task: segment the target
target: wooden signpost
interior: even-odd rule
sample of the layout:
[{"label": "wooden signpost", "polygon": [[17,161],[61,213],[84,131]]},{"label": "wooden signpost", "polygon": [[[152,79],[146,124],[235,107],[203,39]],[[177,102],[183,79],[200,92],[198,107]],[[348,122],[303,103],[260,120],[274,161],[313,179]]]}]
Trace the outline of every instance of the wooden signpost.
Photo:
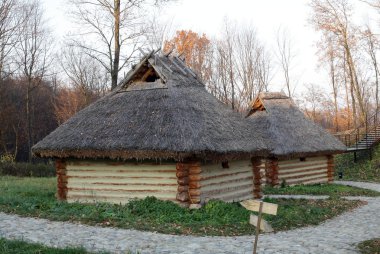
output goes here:
[{"label": "wooden signpost", "polygon": [[260,226],[262,223],[262,213],[270,214],[273,215],[277,215],[277,211],[278,205],[276,204],[269,203],[258,200],[246,200],[239,203],[248,210],[258,212],[258,217],[256,227],[256,233],[254,245],[253,254],[256,254],[258,239],[259,234],[260,230]]}]

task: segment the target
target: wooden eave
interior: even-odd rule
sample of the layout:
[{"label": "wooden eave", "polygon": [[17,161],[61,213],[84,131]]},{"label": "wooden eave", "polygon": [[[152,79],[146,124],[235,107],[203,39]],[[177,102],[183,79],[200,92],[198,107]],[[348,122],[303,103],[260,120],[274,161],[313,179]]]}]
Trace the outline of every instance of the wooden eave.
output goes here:
[{"label": "wooden eave", "polygon": [[262,111],[266,110],[263,102],[260,98],[257,98],[251,105],[250,109],[246,117],[248,117],[252,115],[253,114],[258,111]]}]

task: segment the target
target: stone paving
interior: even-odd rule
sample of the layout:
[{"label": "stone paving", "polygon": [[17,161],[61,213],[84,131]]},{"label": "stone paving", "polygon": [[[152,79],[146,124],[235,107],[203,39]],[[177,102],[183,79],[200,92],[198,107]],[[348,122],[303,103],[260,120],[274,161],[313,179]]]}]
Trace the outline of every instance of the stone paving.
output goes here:
[{"label": "stone paving", "polygon": [[[126,230],[111,228],[103,228],[65,222],[52,222],[44,219],[26,218],[0,213],[0,237],[11,239],[20,239],[30,242],[34,242],[56,247],[73,246],[82,246],[91,251],[108,251],[112,253],[127,253],[127,249],[133,253],[137,251],[142,254],[149,253],[181,253],[185,254],[202,253],[252,253],[252,246],[253,236],[231,237],[209,237],[177,236],[131,230]],[[290,231],[260,235],[258,253],[340,253],[344,254],[357,253],[355,244],[362,241],[380,236],[380,198],[363,198],[369,204],[325,222],[318,226],[302,228]],[[366,188],[380,191],[380,184],[374,184],[350,182],[338,182],[338,183]]]}]

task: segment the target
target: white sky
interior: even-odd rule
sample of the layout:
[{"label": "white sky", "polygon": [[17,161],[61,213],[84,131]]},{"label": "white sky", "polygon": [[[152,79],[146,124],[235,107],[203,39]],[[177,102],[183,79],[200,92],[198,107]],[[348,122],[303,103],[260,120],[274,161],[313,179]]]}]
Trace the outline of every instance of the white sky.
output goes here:
[{"label": "white sky", "polygon": [[[166,6],[161,10],[162,16],[166,20],[172,20],[172,26],[174,30],[189,29],[199,33],[203,33],[212,38],[218,37],[222,30],[223,21],[226,17],[231,20],[241,24],[253,25],[257,30],[259,37],[265,44],[275,60],[275,53],[276,33],[280,27],[288,30],[294,49],[297,54],[291,73],[291,77],[297,84],[298,93],[303,90],[303,84],[308,83],[314,83],[326,87],[328,80],[326,70],[318,68],[318,59],[316,55],[316,44],[318,39],[318,35],[308,21],[311,11],[308,5],[309,0],[176,0],[178,1]],[[43,0],[44,5],[50,23],[55,35],[62,38],[69,31],[72,25],[68,16],[68,9],[66,5],[66,0]],[[361,23],[369,22],[378,27],[380,16],[358,0],[352,0],[356,8],[355,21]],[[274,76],[270,90],[278,90],[282,89],[283,80],[281,71],[278,69],[274,69]]]}]

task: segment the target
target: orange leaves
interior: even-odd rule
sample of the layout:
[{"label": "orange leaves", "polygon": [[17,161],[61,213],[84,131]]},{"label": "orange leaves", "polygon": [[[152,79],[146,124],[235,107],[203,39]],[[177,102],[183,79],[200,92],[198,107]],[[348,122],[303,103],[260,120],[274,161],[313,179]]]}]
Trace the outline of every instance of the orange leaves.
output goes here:
[{"label": "orange leaves", "polygon": [[186,64],[191,68],[204,80],[208,78],[211,74],[211,70],[208,64],[211,57],[211,42],[205,34],[200,35],[190,30],[181,30],[176,32],[176,36],[169,41],[165,41],[164,46],[164,52],[169,52],[172,50],[179,55],[185,58]]}]

